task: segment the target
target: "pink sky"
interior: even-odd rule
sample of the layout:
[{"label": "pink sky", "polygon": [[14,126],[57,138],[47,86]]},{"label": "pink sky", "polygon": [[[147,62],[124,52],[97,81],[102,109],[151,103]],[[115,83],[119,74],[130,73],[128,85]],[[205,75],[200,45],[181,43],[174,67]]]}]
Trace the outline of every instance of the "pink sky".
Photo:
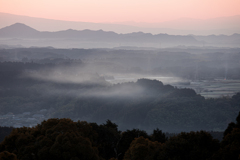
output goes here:
[{"label": "pink sky", "polygon": [[158,22],[169,21],[181,18],[208,19],[212,18],[229,16],[240,15],[240,0],[0,0],[0,12],[10,13],[20,15],[52,19],[75,21],[96,22],[124,22],[128,21],[157,23]]}]

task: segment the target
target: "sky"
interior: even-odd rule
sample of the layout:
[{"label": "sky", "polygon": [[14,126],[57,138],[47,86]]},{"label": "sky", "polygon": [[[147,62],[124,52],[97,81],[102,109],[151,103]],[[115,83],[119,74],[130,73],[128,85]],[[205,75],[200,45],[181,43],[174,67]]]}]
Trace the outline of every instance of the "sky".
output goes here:
[{"label": "sky", "polygon": [[240,0],[0,0],[0,12],[43,18],[61,20],[103,23],[128,22],[138,22],[155,23],[174,20],[182,18],[205,19],[209,19],[219,17],[225,17],[237,15],[240,15]]}]

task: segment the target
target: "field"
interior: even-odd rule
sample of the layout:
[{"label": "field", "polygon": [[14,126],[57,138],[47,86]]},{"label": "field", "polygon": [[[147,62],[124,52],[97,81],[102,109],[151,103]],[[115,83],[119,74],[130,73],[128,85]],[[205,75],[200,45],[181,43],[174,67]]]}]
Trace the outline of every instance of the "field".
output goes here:
[{"label": "field", "polygon": [[[197,93],[205,97],[206,98],[216,98],[226,96],[231,96],[235,94],[240,91],[240,80],[228,80],[220,79],[210,80],[190,81],[184,80],[174,77],[147,77],[147,76],[143,78],[151,79],[155,79],[161,81],[165,84],[169,84],[175,86],[179,88],[190,88],[194,89]],[[138,77],[114,77],[114,79],[108,80],[106,81],[113,83],[113,84],[127,82],[133,82],[137,81]]]},{"label": "field", "polygon": [[240,91],[240,80],[224,80],[216,79],[218,80],[211,81],[193,82],[191,82],[190,87],[191,88],[195,89],[196,92],[200,94],[206,98],[215,98],[225,96],[231,96],[235,94]]}]

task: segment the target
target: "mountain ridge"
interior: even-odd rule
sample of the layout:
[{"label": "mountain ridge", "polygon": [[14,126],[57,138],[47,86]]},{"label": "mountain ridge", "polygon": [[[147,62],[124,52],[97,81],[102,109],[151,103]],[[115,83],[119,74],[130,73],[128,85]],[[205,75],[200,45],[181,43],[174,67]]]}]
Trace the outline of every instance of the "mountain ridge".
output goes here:
[{"label": "mountain ridge", "polygon": [[[36,34],[31,36],[37,36],[34,38],[77,38],[78,34],[75,33],[82,33],[82,35],[90,36],[94,34],[95,33],[97,33],[98,36],[107,36],[105,35],[112,36],[124,36],[129,37],[148,36],[163,36],[186,37],[193,37],[189,35],[172,35],[160,33],[161,34],[155,34],[140,32],[134,32],[125,34],[121,34],[113,32],[113,31],[93,30],[86,29],[84,30],[78,30],[70,29],[52,32],[48,31],[39,31],[22,23],[16,23],[14,24],[0,29],[0,36],[2,37],[4,36],[9,37],[13,35],[14,36],[22,36],[23,39],[24,38],[28,38],[29,35],[34,34]],[[24,34],[23,31],[25,32],[27,31],[31,33],[29,34]],[[48,34],[53,34],[50,36],[46,34]],[[39,35],[42,33],[44,35]],[[17,31],[18,29],[19,31],[19,32]]]},{"label": "mountain ridge", "polygon": [[[186,35],[190,34],[199,35],[207,35],[214,34],[218,35],[220,34],[231,35],[235,33],[240,33],[240,28],[237,26],[240,26],[240,16],[225,17],[212,19],[208,20],[197,20],[193,19],[193,20],[186,19],[181,19],[173,21],[168,21],[159,23],[153,25],[149,23],[144,23],[147,25],[143,25],[136,23],[138,25],[125,23],[121,24],[122,23],[98,23],[86,22],[68,21],[48,19],[31,17],[27,16],[23,16],[0,12],[0,28],[13,24],[17,22],[23,23],[29,26],[31,26],[40,31],[54,31],[65,30],[70,28],[78,30],[82,30],[86,29],[97,30],[113,31],[117,33],[128,33],[141,31],[142,32],[156,34],[161,33],[165,33],[173,35]],[[177,22],[180,21],[181,23]]]},{"label": "mountain ridge", "polygon": [[110,31],[98,30],[91,30],[87,29],[83,30],[78,30],[70,29],[59,31],[52,32],[48,31],[39,31],[27,25],[21,23],[17,23],[0,29],[0,38],[10,38],[31,39],[35,39],[39,40],[49,39],[63,41],[67,43],[77,42],[86,43],[84,42],[105,43],[110,43],[120,44],[128,44],[131,46],[137,45],[138,46],[148,46],[149,43],[152,46],[177,46],[181,45],[190,46],[199,46],[211,44],[211,45],[222,44],[233,44],[237,46],[240,42],[240,34],[234,34],[229,36],[227,35],[210,35],[206,36],[184,35],[176,35],[162,34],[164,33],[159,34],[155,34],[140,32],[134,32],[125,34],[121,34]]}]

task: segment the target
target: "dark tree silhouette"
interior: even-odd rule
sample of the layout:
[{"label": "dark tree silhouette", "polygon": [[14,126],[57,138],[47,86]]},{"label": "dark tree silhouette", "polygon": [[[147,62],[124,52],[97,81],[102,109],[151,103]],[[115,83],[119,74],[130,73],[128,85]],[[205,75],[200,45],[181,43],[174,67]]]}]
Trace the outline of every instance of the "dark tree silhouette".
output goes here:
[{"label": "dark tree silhouette", "polygon": [[96,160],[101,159],[98,155],[98,149],[93,146],[93,140],[95,140],[97,135],[95,131],[93,131],[91,126],[85,122],[74,122],[69,119],[51,119],[44,121],[35,127],[31,128],[27,128],[25,127],[14,129],[9,136],[8,135],[0,145],[0,151],[7,151],[16,154],[19,159],[22,160],[28,159],[49,160],[55,159],[62,160],[75,160],[79,159],[84,160]]},{"label": "dark tree silhouette", "polygon": [[161,143],[165,143],[168,139],[164,133],[160,130],[157,128],[158,129],[154,129],[152,135],[150,136],[150,140],[153,141],[157,141]]},{"label": "dark tree silhouette", "polygon": [[134,139],[131,144],[129,148],[125,154],[124,159],[125,160],[155,160],[158,158],[160,151],[161,153],[162,148],[162,144],[158,142],[157,141],[153,142],[148,139],[141,136],[142,137],[136,138]]}]

